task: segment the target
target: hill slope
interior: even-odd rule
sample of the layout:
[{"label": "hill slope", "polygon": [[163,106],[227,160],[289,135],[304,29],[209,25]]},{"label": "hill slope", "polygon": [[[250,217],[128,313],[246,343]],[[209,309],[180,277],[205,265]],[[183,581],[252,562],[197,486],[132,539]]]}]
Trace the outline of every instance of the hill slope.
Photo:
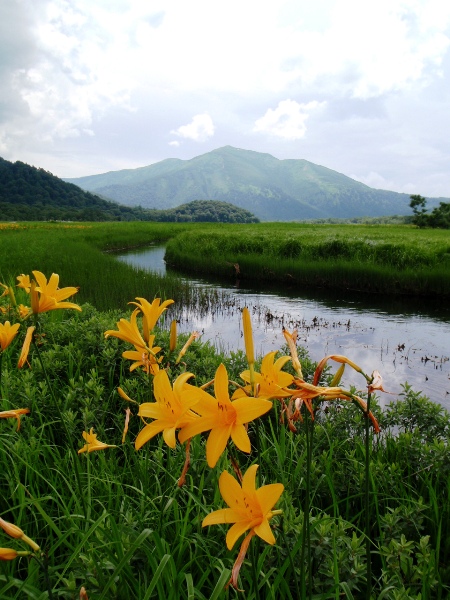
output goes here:
[{"label": "hill slope", "polygon": [[[263,220],[285,221],[321,218],[349,218],[361,216],[403,215],[410,214],[409,195],[371,188],[340,173],[304,160],[291,159],[280,160],[270,155],[226,146],[189,160],[168,159],[146,167],[66,180],[88,191],[95,192],[127,205],[147,208],[168,209],[193,200],[212,199],[228,202],[248,210]],[[433,207],[437,202],[430,201]]]},{"label": "hill slope", "polygon": [[121,220],[130,220],[135,218],[136,209],[118,205],[117,203],[105,200],[91,193],[84,191],[77,186],[62,180],[43,169],[33,167],[19,161],[14,163],[0,158],[0,214],[2,220],[67,220],[90,221]]}]

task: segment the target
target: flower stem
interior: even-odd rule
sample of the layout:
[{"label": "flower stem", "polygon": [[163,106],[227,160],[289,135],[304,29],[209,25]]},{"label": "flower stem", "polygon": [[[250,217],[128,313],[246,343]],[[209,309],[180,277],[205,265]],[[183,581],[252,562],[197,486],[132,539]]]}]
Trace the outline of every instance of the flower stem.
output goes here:
[{"label": "flower stem", "polygon": [[370,503],[370,432],[369,414],[370,408],[371,395],[369,392],[367,402],[367,409],[365,415],[365,498],[364,502],[365,506],[365,524],[366,546],[366,560],[367,564],[366,575],[367,580],[366,595],[367,600],[371,599],[372,585],[371,552],[371,527],[369,507]]},{"label": "flower stem", "polygon": [[[310,416],[307,410],[305,416],[306,461],[305,494],[303,517],[302,539],[301,552],[301,597],[306,599],[306,583],[305,570],[308,575],[308,594],[311,599],[312,597],[311,542],[310,537],[310,498],[311,490],[310,490],[312,451],[313,437],[314,421]],[[307,563],[307,568],[305,569],[305,556]],[[311,419],[311,431],[309,423]]]}]

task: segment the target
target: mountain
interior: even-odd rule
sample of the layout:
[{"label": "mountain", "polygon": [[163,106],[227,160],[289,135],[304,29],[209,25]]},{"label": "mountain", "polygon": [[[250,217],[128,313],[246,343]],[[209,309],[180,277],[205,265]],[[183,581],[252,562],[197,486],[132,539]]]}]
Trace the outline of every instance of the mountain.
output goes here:
[{"label": "mountain", "polygon": [[[300,159],[290,159],[280,160],[268,154],[225,146],[189,160],[167,159],[149,166],[66,180],[79,186],[83,189],[112,199],[125,205],[145,208],[168,209],[193,200],[213,199],[231,203],[251,212],[261,220],[284,221],[325,218],[349,218],[366,216],[411,215],[409,195],[371,188],[331,169]],[[437,200],[429,199],[430,208],[438,204]]]},{"label": "mountain", "polygon": [[13,163],[0,157],[0,214],[2,220],[66,220],[89,221],[130,220],[142,218],[143,210],[120,205],[114,202],[103,199],[92,193],[84,191],[78,186],[64,181],[41,168],[36,168],[19,161]]}]

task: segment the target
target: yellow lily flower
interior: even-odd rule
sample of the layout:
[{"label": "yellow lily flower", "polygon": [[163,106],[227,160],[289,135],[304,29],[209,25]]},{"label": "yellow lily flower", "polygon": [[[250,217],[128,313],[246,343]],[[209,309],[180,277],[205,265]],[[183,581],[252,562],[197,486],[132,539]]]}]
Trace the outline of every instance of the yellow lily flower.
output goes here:
[{"label": "yellow lily flower", "polygon": [[251,321],[250,314],[247,307],[244,307],[242,313],[243,324],[244,340],[246,352],[247,362],[251,365],[255,362],[254,351],[254,347],[252,327]]},{"label": "yellow lily flower", "polygon": [[153,382],[156,402],[140,404],[138,415],[144,418],[156,419],[144,427],[137,436],[135,443],[136,451],[140,448],[158,433],[163,432],[164,441],[171,449],[176,447],[176,430],[187,425],[197,417],[189,410],[198,402],[197,398],[185,399],[185,387],[188,379],[193,377],[193,373],[184,373],[178,376],[172,387],[167,374],[165,370],[161,370],[155,376]]},{"label": "yellow lily flower", "polygon": [[196,331],[193,331],[188,339],[180,351],[176,360],[175,364],[179,364],[180,360],[182,359],[192,342],[200,337],[200,333]]},{"label": "yellow lily flower", "polygon": [[101,450],[111,447],[117,447],[114,445],[109,445],[97,440],[97,434],[93,434],[93,428],[91,428],[89,433],[83,431],[82,435],[86,442],[86,444],[80,449],[78,451],[79,455],[81,453],[87,452],[89,453],[94,451]]},{"label": "yellow lily flower", "polygon": [[30,284],[31,308],[33,313],[36,314],[58,309],[73,309],[81,311],[81,307],[74,303],[63,301],[78,292],[78,287],[72,287],[58,288],[59,279],[59,275],[53,273],[48,282],[45,276],[40,271],[32,271],[36,281],[32,281]]},{"label": "yellow lily flower", "polygon": [[256,489],[256,473],[259,465],[252,465],[244,474],[241,487],[235,478],[226,471],[222,472],[219,481],[219,488],[222,496],[229,508],[220,509],[211,513],[205,517],[202,523],[202,527],[217,524],[226,524],[233,523],[226,536],[227,549],[231,550],[238,539],[245,531],[251,530],[262,539],[271,545],[275,544],[275,538],[269,524],[270,519],[281,512],[272,510],[284,490],[284,486],[278,483],[267,485]]},{"label": "yellow lily flower", "polygon": [[141,347],[135,346],[135,350],[124,351],[122,355],[123,358],[134,361],[130,368],[130,372],[141,366],[147,374],[154,375],[159,371],[159,364],[163,359],[163,357],[157,358],[156,356],[161,350],[161,348],[157,346],[153,346],[155,335],[150,335],[146,347]]},{"label": "yellow lily flower", "polygon": [[24,319],[30,315],[31,311],[32,310],[28,307],[22,304],[19,304],[19,306],[17,308],[19,315],[21,319]]},{"label": "yellow lily flower", "polygon": [[200,415],[190,424],[183,427],[178,436],[181,443],[192,437],[206,431],[210,431],[206,446],[207,463],[211,468],[215,466],[230,437],[238,448],[243,452],[250,453],[251,445],[246,429],[245,424],[261,416],[272,408],[272,403],[268,400],[257,398],[241,398],[231,401],[229,397],[228,384],[228,376],[225,366],[221,363],[216,372],[214,382],[215,398],[202,389],[188,385],[184,396],[188,402],[190,398],[199,400],[194,411]]},{"label": "yellow lily flower", "polygon": [[17,276],[17,279],[19,283],[17,283],[17,287],[24,289],[27,293],[29,293],[31,288],[31,283],[29,275],[25,275],[23,274],[19,276]]},{"label": "yellow lily flower", "polygon": [[19,358],[18,363],[18,369],[22,368],[27,361],[31,342],[33,334],[35,330],[35,326],[28,326],[27,331]]},{"label": "yellow lily flower", "polygon": [[18,422],[17,425],[17,431],[19,431],[20,427],[20,416],[24,414],[29,414],[30,410],[28,409],[10,409],[12,410],[1,411],[0,414],[0,418],[16,418]]},{"label": "yellow lily flower", "polygon": [[175,302],[172,299],[166,300],[161,304],[161,298],[155,298],[152,303],[144,298],[137,297],[138,302],[130,302],[130,304],[136,305],[143,315],[143,336],[147,343],[151,332],[155,326],[158,319],[167,308],[169,306]]},{"label": "yellow lily flower", "polygon": [[104,334],[105,338],[112,337],[116,337],[133,345],[137,348],[146,348],[147,346],[139,330],[137,323],[137,316],[140,310],[135,309],[131,315],[130,321],[123,318],[117,323],[118,331],[112,330],[107,330]]},{"label": "yellow lily flower", "polygon": [[11,286],[8,286],[0,282],[0,286],[4,288],[5,291],[0,295],[0,299],[2,297],[9,296],[10,299],[10,303],[12,306],[16,306],[16,301],[15,297],[14,290]]},{"label": "yellow lily flower", "polygon": [[32,272],[38,285],[36,289],[43,294],[54,298],[58,302],[65,300],[78,292],[79,287],[72,287],[58,288],[59,280],[59,275],[54,273],[51,276],[48,281],[44,274],[37,270]]},{"label": "yellow lily flower", "polygon": [[3,352],[9,346],[16,336],[19,328],[20,328],[20,324],[18,323],[11,325],[9,321],[4,322],[6,323],[0,323],[0,348]]},{"label": "yellow lily flower", "polygon": [[169,350],[170,352],[174,352],[177,342],[177,322],[174,318],[174,320],[172,320],[170,329]]},{"label": "yellow lily flower", "polygon": [[[294,378],[291,374],[281,371],[285,364],[292,359],[288,356],[283,356],[274,361],[277,351],[266,354],[263,359],[261,365],[261,373],[255,371],[253,375],[255,384],[259,385],[258,397],[267,399],[276,398],[283,398],[291,396],[292,391],[284,389],[293,383]],[[248,369],[239,376],[248,384],[244,390],[251,391],[251,374]],[[240,397],[236,395],[232,397]]]}]

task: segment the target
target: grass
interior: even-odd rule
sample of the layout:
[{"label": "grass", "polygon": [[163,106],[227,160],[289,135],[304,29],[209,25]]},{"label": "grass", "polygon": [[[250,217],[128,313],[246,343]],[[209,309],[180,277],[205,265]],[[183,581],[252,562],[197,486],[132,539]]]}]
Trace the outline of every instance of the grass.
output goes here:
[{"label": "grass", "polygon": [[310,286],[361,290],[365,292],[420,295],[447,295],[450,288],[450,248],[447,232],[434,230],[421,231],[407,226],[318,225],[268,224],[264,223],[249,227],[244,225],[239,228],[213,227],[197,232],[194,237],[190,231],[186,231],[168,241],[166,256],[168,263],[180,269],[198,273],[219,275],[228,277],[237,276],[243,280],[280,282],[299,288]]},{"label": "grass", "polygon": [[169,264],[182,271],[232,279],[279,282],[299,290],[314,286],[358,290],[375,293],[447,296],[450,288],[450,248],[447,232],[440,230],[419,230],[411,226],[367,225],[310,225],[290,223],[229,224],[175,223],[132,223],[100,223],[79,225],[58,223],[0,225],[0,280],[5,281],[20,273],[30,273],[34,268],[49,273],[53,271],[60,273],[61,281],[78,281],[80,301],[87,301],[104,310],[121,307],[133,297],[173,297],[178,303],[201,307],[202,303],[212,306],[223,299],[213,297],[214,292],[195,290],[172,275],[162,277],[119,262],[114,258],[113,251],[167,242],[166,258]]},{"label": "grass", "polygon": [[[17,338],[4,354],[1,387],[1,410],[23,407],[31,409],[18,432],[14,421],[0,419],[0,517],[19,526],[44,549],[39,561],[23,558],[1,563],[0,598],[78,598],[83,585],[90,599],[150,598],[231,598],[237,595],[232,589],[224,590],[239,548],[228,551],[225,546],[226,526],[200,527],[205,514],[224,505],[216,484],[221,470],[232,468],[225,453],[214,470],[206,465],[204,436],[194,438],[186,487],[176,487],[184,461],[183,448],[169,449],[158,435],[137,453],[132,443],[142,425],[135,415],[131,420],[127,441],[121,442],[126,404],[116,392],[118,384],[139,403],[152,401],[151,385],[142,372],[129,373],[129,363],[120,356],[130,345],[115,338],[104,339],[103,331],[116,328],[121,311],[101,312],[85,304],[82,313],[58,311],[40,316],[42,366],[34,350],[31,354],[31,370],[17,371],[15,363],[22,339]],[[260,463],[261,485],[281,482],[286,488],[278,505],[284,514],[270,521],[277,541],[275,546],[255,542],[241,570],[240,583],[246,598],[298,598],[302,573],[309,573],[313,598],[366,598],[366,572],[364,488],[364,415],[352,404],[336,401],[322,405],[316,416],[310,468],[311,509],[309,519],[311,558],[301,563],[301,539],[305,528],[306,442],[304,425],[296,422],[297,434],[280,421],[282,405],[276,400],[273,411],[248,427],[254,450],[248,455],[234,451],[243,472],[255,461]],[[407,387],[403,395],[383,411],[374,405],[384,433],[371,439],[369,517],[371,536],[373,598],[445,598],[450,588],[450,519],[449,452],[450,416],[441,408]],[[223,356],[209,344],[194,342],[185,357],[187,369],[195,374],[197,387],[209,381],[222,361],[235,382],[247,366],[244,352]],[[117,447],[90,454],[76,455],[83,443],[81,432],[93,427],[101,440]],[[315,366],[301,350],[304,378],[310,382]],[[167,357],[168,331],[156,330],[157,341]],[[3,533],[0,546],[22,549],[24,545]],[[55,407],[43,368],[60,404]],[[75,460],[79,463],[80,481],[76,478]],[[178,373],[171,360],[171,378]],[[259,459],[255,454],[258,433]]]}]

